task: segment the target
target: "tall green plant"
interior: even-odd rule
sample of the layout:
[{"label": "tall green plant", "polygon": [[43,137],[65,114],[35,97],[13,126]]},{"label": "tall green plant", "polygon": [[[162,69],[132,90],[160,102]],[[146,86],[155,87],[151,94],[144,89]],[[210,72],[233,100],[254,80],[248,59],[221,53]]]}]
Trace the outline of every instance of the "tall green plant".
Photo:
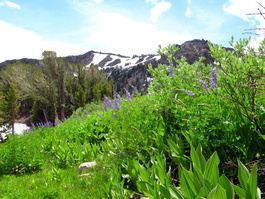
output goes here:
[{"label": "tall green plant", "polygon": [[216,90],[218,97],[230,106],[232,110],[235,118],[233,122],[238,129],[237,134],[239,140],[244,143],[246,150],[245,154],[250,160],[259,150],[255,147],[264,148],[264,140],[261,139],[260,135],[264,137],[265,132],[264,125],[265,112],[264,109],[265,100],[264,96],[265,66],[264,68],[265,61],[264,56],[265,40],[262,41],[257,51],[249,45],[250,38],[248,39],[242,39],[237,42],[231,41],[230,43],[233,47],[233,51],[227,51],[219,45],[209,44],[212,56],[215,60],[217,74],[218,90]]}]

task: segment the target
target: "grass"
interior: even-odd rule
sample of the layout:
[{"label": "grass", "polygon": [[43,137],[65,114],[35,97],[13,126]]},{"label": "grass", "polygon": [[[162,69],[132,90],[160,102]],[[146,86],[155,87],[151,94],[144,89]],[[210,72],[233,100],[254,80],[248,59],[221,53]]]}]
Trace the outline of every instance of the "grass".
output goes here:
[{"label": "grass", "polygon": [[18,176],[12,175],[7,175],[1,176],[0,181],[0,198],[44,198],[55,198],[62,199],[67,198],[72,199],[76,198],[77,199],[87,198],[96,199],[104,197],[103,191],[103,186],[102,182],[107,181],[106,177],[102,171],[92,171],[90,176],[81,177],[78,175],[77,168],[65,169],[54,169],[54,167],[51,171],[47,169],[40,172],[29,175]]}]

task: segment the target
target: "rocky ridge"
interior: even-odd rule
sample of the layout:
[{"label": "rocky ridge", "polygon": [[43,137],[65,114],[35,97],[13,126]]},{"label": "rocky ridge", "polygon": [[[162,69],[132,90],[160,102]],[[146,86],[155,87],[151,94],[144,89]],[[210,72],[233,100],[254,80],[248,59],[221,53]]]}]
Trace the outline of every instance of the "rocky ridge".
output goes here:
[{"label": "rocky ridge", "polygon": [[[146,93],[147,87],[150,79],[150,75],[148,72],[148,65],[151,64],[155,67],[159,64],[169,64],[167,59],[165,56],[161,56],[157,54],[135,55],[131,57],[118,54],[97,52],[95,51],[90,51],[84,54],[73,56],[66,56],[65,59],[67,64],[73,64],[80,63],[88,66],[92,64],[96,65],[102,70],[108,73],[108,78],[113,79],[116,85],[117,92],[121,92],[125,88],[134,92],[135,88],[142,93]],[[213,59],[209,53],[208,41],[195,39],[191,41],[187,41],[180,45],[175,45],[180,49],[174,56],[178,59],[185,57],[188,63],[192,64],[201,57],[205,57],[205,63],[212,63]],[[34,66],[39,67],[39,60],[35,59],[31,59],[23,58],[25,59],[10,60],[0,63],[0,70],[6,68],[10,64],[17,62],[21,62],[27,64],[36,65]],[[134,89],[131,89],[133,85]]]}]

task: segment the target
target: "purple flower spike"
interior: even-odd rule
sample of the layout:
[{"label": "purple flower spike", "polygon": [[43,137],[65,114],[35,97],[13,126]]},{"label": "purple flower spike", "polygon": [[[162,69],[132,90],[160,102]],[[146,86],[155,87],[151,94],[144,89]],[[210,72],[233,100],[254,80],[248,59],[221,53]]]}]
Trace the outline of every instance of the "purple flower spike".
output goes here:
[{"label": "purple flower spike", "polygon": [[205,88],[208,92],[209,89],[207,83],[201,79],[194,79],[199,82],[200,82],[203,88]]},{"label": "purple flower spike", "polygon": [[169,76],[172,77],[174,76],[174,68],[173,64],[170,64],[169,68],[170,66],[169,71]]},{"label": "purple flower spike", "polygon": [[216,71],[212,66],[211,70],[211,74],[212,78],[211,76],[211,82],[212,88],[216,90],[217,88],[217,76]]},{"label": "purple flower spike", "polygon": [[184,93],[191,97],[195,96],[195,93],[189,90],[185,89],[181,89],[181,91],[186,92]]},{"label": "purple flower spike", "polygon": [[121,95],[116,95],[115,99],[114,100],[114,107],[115,109],[119,109],[121,107],[119,105],[122,101],[121,97],[119,96]]},{"label": "purple flower spike", "polygon": [[111,100],[107,97],[105,95],[104,102],[104,110],[107,111],[108,111],[108,107],[113,108],[113,106]]}]

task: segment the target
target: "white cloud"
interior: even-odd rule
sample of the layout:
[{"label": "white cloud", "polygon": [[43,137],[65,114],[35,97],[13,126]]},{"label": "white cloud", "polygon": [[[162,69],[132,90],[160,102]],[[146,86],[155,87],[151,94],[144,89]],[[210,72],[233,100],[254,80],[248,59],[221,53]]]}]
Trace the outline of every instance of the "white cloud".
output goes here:
[{"label": "white cloud", "polygon": [[185,15],[186,17],[191,18],[192,14],[190,7],[188,5],[187,11],[186,9]]},{"label": "white cloud", "polygon": [[37,58],[37,59],[41,58],[41,55],[44,50],[51,50],[57,52],[57,56],[64,56],[69,55],[80,54],[85,53],[87,49],[78,45],[71,44],[46,40],[39,36],[35,33],[31,31],[23,29],[7,23],[1,20],[0,21],[0,30],[1,34],[0,39],[1,46],[0,47],[0,62],[10,59],[29,58]]},{"label": "white cloud", "polygon": [[97,24],[88,31],[90,34],[88,37],[88,45],[98,46],[95,50],[100,51],[117,53],[125,55],[142,54],[156,53],[159,45],[165,46],[172,42],[177,43],[182,43],[188,40],[193,38],[187,35],[182,35],[172,34],[157,30],[156,25],[136,21],[129,17],[123,16],[119,14],[113,13],[107,13],[105,12],[93,18],[93,23]]},{"label": "white cloud", "polygon": [[0,6],[4,6],[5,5],[11,8],[12,8],[20,9],[21,8],[20,5],[17,4],[9,1],[3,1],[5,2],[0,2]]},{"label": "white cloud", "polygon": [[250,13],[256,12],[258,11],[257,9],[259,6],[256,0],[249,0],[245,1],[239,0],[229,0],[229,4],[228,2],[225,4],[223,6],[224,11],[233,15],[235,15],[239,17],[248,22],[250,22],[250,20],[248,16],[245,14]]},{"label": "white cloud", "polygon": [[188,3],[191,4],[191,0],[188,0]]},{"label": "white cloud", "polygon": [[150,10],[151,18],[154,22],[157,22],[160,15],[171,7],[171,3],[167,2],[160,2],[156,4],[155,7]]},{"label": "white cloud", "polygon": [[[264,9],[260,7],[256,0],[250,0],[246,1],[238,0],[229,0],[229,3],[225,4],[223,7],[224,11],[233,15],[237,16],[250,23],[252,24],[250,25],[255,25],[255,28],[265,28],[265,22],[264,18],[260,15],[247,15],[245,14],[254,13],[259,13],[258,8],[263,12],[265,11]],[[259,30],[256,30],[257,35],[258,34],[262,34],[261,35],[252,39],[251,44],[254,46],[258,46],[258,45],[264,38],[264,33]],[[252,31],[254,34],[255,30]]]}]

